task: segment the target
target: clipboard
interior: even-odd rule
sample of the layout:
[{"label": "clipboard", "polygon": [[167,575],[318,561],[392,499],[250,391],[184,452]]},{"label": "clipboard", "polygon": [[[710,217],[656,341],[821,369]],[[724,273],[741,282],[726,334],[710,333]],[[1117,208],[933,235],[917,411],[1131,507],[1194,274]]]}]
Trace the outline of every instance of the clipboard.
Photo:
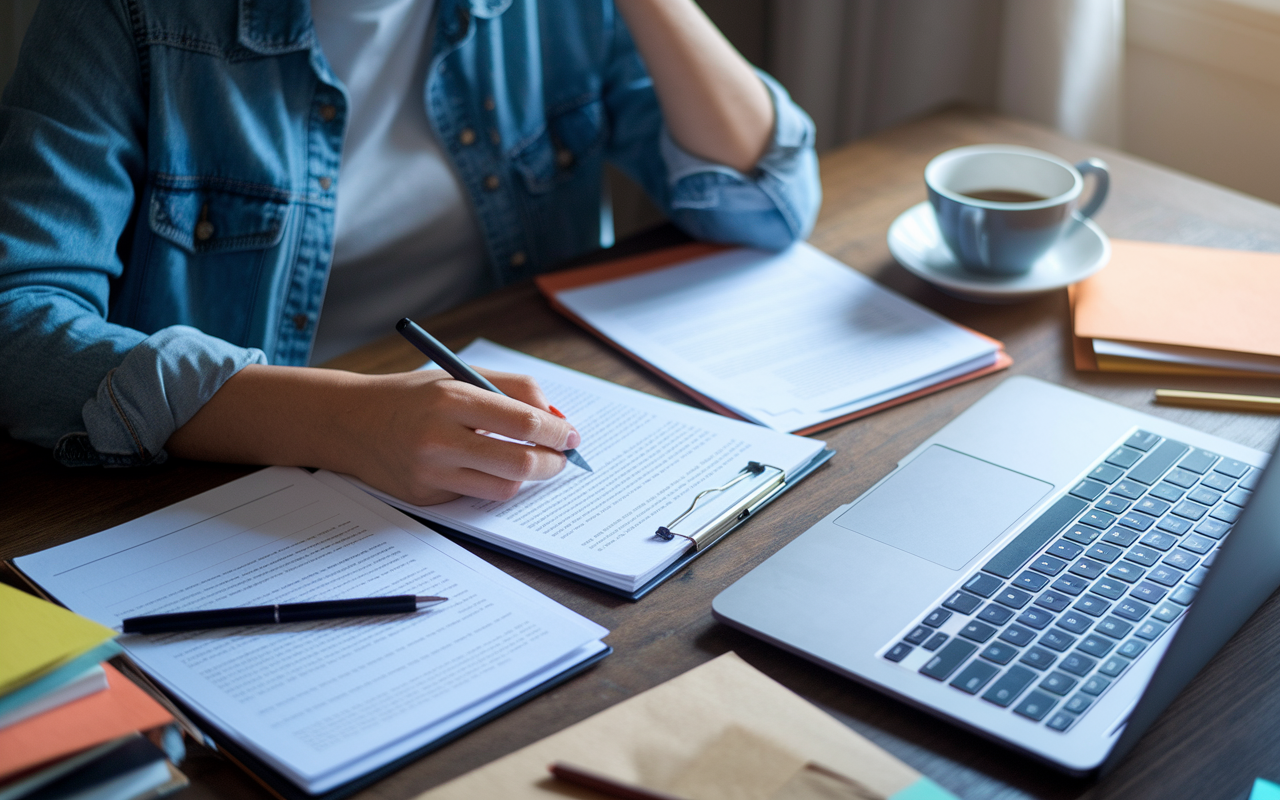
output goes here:
[{"label": "clipboard", "polygon": [[[641,274],[734,249],[732,246],[697,242],[670,247],[643,254],[536,276],[534,282],[551,307],[703,406],[724,416],[741,420],[745,418],[717,401],[675,378],[621,345],[579,316],[558,300],[558,293]],[[1012,365],[1013,360],[1004,349],[1003,342],[960,325],[973,334],[998,346],[996,361],[989,365],[868,407],[793,431],[796,435],[810,435],[1002,370]]]},{"label": "clipboard", "polygon": [[[712,523],[683,538],[692,538],[695,546],[632,593],[578,574],[538,559],[486,541],[467,533],[432,521],[419,518],[425,524],[444,534],[501,554],[622,598],[637,601],[712,547],[776,499],[831,459],[836,452],[828,447],[792,475],[783,474],[780,482],[759,493],[753,492],[716,516]],[[766,482],[775,476],[765,476]]]}]

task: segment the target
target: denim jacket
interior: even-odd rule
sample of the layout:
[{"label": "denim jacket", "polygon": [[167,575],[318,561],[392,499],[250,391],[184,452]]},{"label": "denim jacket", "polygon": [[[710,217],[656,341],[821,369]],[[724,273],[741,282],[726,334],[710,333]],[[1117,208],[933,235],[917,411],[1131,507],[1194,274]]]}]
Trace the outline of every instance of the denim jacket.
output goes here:
[{"label": "denim jacket", "polygon": [[[27,32],[16,71],[0,103],[0,423],[15,438],[49,446],[64,464],[135,465],[164,459],[164,443],[236,372],[249,363],[306,365],[324,293],[333,246],[335,200],[348,100],[315,41],[308,0],[44,0]],[[812,123],[766,75],[777,116],[771,144],[750,176],[682,152],[665,131],[651,81],[611,0],[438,0],[424,103],[428,117],[469,194],[498,284],[517,282],[598,245],[603,163],[610,160],[638,181],[677,225],[698,238],[777,249],[808,235],[820,202]]]}]

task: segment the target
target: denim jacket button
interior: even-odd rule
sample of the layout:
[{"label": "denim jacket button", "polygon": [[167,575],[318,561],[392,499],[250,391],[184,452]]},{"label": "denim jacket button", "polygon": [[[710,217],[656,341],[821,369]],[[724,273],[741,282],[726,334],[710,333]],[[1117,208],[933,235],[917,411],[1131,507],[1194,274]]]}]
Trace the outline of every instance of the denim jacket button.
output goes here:
[{"label": "denim jacket button", "polygon": [[215,232],[213,224],[207,220],[201,220],[196,225],[194,234],[196,239],[203,242],[209,240]]},{"label": "denim jacket button", "polygon": [[526,263],[527,259],[526,253],[522,251],[518,251],[510,257],[509,263],[513,267],[521,267]]},{"label": "denim jacket button", "polygon": [[464,128],[459,134],[458,138],[460,143],[464,146],[471,146],[476,140],[476,134],[474,130],[470,128]]},{"label": "denim jacket button", "polygon": [[487,190],[492,191],[497,190],[501,184],[500,179],[495,175],[489,175],[484,180],[484,186]]},{"label": "denim jacket button", "polygon": [[298,313],[293,316],[292,321],[295,328],[299,331],[305,330],[309,321],[308,315],[304,313]]},{"label": "denim jacket button", "polygon": [[327,176],[320,177],[318,182],[321,189],[326,191],[330,189],[332,182],[331,178]]},{"label": "denim jacket button", "polygon": [[561,148],[556,154],[556,163],[559,168],[565,169],[571,166],[574,161],[574,155],[570,150]]},{"label": "denim jacket button", "polygon": [[330,122],[336,117],[337,111],[336,107],[330,104],[326,104],[319,107],[319,113],[322,120],[326,122]]}]

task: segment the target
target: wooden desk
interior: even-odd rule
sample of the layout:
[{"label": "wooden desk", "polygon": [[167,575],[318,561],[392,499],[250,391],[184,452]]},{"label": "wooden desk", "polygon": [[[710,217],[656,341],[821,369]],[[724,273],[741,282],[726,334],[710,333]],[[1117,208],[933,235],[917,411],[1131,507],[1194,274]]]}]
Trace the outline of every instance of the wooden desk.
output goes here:
[{"label": "wooden desk", "polygon": [[[842,502],[859,494],[893,468],[898,459],[1001,381],[1000,374],[832,430],[824,436],[839,453],[831,463],[709,554],[638,603],[624,602],[510,559],[482,551],[484,558],[608,628],[616,653],[592,671],[406,768],[360,795],[364,798],[407,798],[562,728],[732,649],[758,668],[814,702],[964,798],[1113,798],[1242,797],[1254,776],[1280,777],[1280,600],[1271,599],[1164,715],[1120,769],[1100,783],[1078,782],[712,621],[711,598]],[[925,197],[921,171],[932,156],[953,146],[1004,141],[1044,148],[1072,160],[1101,154],[1113,168],[1112,194],[1098,221],[1111,236],[1280,252],[1280,208],[1100,148],[1069,141],[1036,127],[982,114],[952,110],[828,153],[821,161],[826,200],[812,243],[892,288],[981,332],[1003,339],[1016,361],[1012,371],[1058,382],[1268,451],[1280,428],[1272,417],[1156,407],[1150,402],[1154,385],[1280,394],[1280,381],[1214,381],[1075,373],[1070,365],[1065,291],[1015,306],[983,306],[950,299],[895,265],[885,246],[886,229],[897,214]],[[133,471],[69,471],[54,466],[45,452],[9,441],[0,444],[0,557],[13,557],[109,527],[242,475],[245,467],[185,463]],[[429,328],[450,346],[461,346],[477,335],[619,383],[670,397],[674,394],[640,369],[550,311],[529,285],[514,286],[430,321]],[[268,795],[226,763],[197,749],[184,768],[194,781],[183,798],[260,798]],[[376,373],[419,366],[423,358],[395,336],[336,361],[333,365]]]}]

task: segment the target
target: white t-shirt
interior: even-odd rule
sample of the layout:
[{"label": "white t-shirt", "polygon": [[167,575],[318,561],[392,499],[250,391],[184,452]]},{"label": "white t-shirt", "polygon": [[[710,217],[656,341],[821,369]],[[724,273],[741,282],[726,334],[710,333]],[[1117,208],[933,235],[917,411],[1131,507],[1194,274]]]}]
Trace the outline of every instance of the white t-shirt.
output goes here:
[{"label": "white t-shirt", "polygon": [[334,73],[347,87],[349,103],[346,137],[339,171],[333,262],[311,359],[316,364],[391,332],[399,318],[440,312],[493,288],[493,278],[487,266],[483,240],[465,192],[434,135],[425,110],[424,89],[430,54],[429,31],[434,0],[312,0],[312,14],[319,43]]}]

